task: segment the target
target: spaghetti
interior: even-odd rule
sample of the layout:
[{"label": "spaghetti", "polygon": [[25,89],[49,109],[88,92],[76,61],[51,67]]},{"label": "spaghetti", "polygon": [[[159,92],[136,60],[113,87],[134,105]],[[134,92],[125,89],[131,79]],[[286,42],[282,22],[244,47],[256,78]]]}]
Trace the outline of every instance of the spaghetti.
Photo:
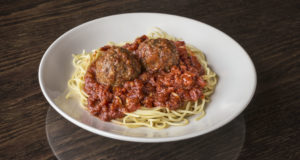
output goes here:
[{"label": "spaghetti", "polygon": [[[166,128],[170,126],[180,126],[185,125],[189,123],[188,117],[192,115],[200,115],[195,119],[197,120],[201,119],[205,114],[204,108],[206,103],[210,101],[210,97],[212,93],[213,93],[217,83],[217,76],[208,66],[206,59],[204,55],[201,51],[194,47],[190,45],[186,45],[186,49],[189,55],[195,56],[201,65],[204,70],[204,75],[201,76],[205,82],[205,86],[203,88],[203,97],[195,101],[187,101],[183,102],[183,106],[174,110],[167,107],[162,106],[149,108],[145,106],[140,107],[133,112],[125,112],[123,118],[112,119],[111,121],[118,124],[127,126],[131,128],[142,127],[142,126],[157,129],[161,129]],[[80,94],[80,104],[85,108],[88,104],[88,99],[89,95],[84,91],[85,83],[85,76],[89,67],[98,57],[101,53],[101,50],[96,50],[91,53],[86,53],[84,50],[82,54],[74,55],[73,64],[75,68],[75,72],[73,73],[72,77],[68,82],[68,86],[70,90],[66,97],[67,98],[74,94]],[[174,41],[179,41],[179,39],[169,35],[165,32],[157,28],[154,32],[150,32],[147,36],[149,39],[153,39],[162,38]],[[119,46],[123,46],[127,43],[116,44],[110,41],[110,45]],[[179,95],[174,92],[170,93],[174,97],[179,97]]]}]

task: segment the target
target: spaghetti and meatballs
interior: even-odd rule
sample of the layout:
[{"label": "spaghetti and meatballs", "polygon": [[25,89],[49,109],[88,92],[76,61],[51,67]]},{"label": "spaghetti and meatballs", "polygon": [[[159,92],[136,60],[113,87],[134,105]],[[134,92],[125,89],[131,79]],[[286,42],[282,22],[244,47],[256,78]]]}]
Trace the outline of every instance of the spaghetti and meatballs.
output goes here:
[{"label": "spaghetti and meatballs", "polygon": [[208,68],[204,55],[198,50],[190,46],[187,46],[184,42],[171,37],[164,32],[160,31],[155,36],[155,32],[147,36],[144,35],[138,38],[133,42],[122,45],[107,45],[97,50],[90,54],[83,53],[74,57],[74,66],[82,69],[77,69],[69,82],[70,88],[77,89],[77,92],[81,94],[81,103],[92,114],[105,121],[110,121],[130,127],[136,127],[145,126],[159,129],[174,125],[184,125],[188,123],[187,117],[194,114],[200,114],[200,117],[204,116],[204,105],[208,100],[214,89],[217,81],[216,74]]}]

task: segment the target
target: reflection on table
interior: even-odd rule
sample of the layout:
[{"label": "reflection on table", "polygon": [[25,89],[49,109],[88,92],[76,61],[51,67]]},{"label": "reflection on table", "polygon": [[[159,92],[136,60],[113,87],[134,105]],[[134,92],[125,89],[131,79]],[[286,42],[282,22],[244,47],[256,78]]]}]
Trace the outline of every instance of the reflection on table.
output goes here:
[{"label": "reflection on table", "polygon": [[[57,158],[62,160],[69,159],[146,159],[161,159],[162,154],[164,158],[168,157],[168,159],[195,159],[194,156],[198,159],[211,160],[232,160],[237,159],[243,145],[245,137],[245,124],[243,116],[241,115],[225,126],[213,132],[191,139],[181,141],[164,143],[140,143],[128,142],[111,139],[94,134],[84,130],[67,121],[54,110],[50,107],[47,114],[46,125],[46,130],[49,144]],[[189,151],[185,150],[189,147]]]}]

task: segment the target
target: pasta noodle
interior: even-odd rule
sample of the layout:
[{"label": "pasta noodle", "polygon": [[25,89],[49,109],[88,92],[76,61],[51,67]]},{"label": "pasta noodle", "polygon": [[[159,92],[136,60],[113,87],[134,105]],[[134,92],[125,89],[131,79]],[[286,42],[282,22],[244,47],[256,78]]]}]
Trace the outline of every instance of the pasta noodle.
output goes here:
[{"label": "pasta noodle", "polygon": [[[203,94],[205,98],[199,100],[195,102],[185,102],[182,108],[175,110],[171,110],[166,107],[158,107],[150,108],[142,107],[135,111],[131,113],[125,113],[124,118],[112,120],[112,122],[117,124],[124,125],[131,128],[142,127],[142,126],[157,129],[161,129],[166,128],[170,126],[180,126],[185,125],[189,123],[188,117],[192,115],[198,115],[197,120],[198,120],[205,116],[205,104],[210,101],[210,97],[212,93],[213,93],[217,83],[217,77],[216,73],[209,68],[204,54],[194,46],[187,45],[187,50],[190,55],[196,56],[199,61],[201,65],[205,70],[205,75],[202,77],[207,84],[204,88]],[[70,90],[66,96],[68,98],[74,94],[80,94],[80,103],[83,107],[87,106],[87,101],[88,95],[84,91],[84,85],[85,83],[84,76],[90,64],[95,60],[96,60],[101,50],[95,50],[91,53],[87,53],[83,50],[82,54],[74,55],[73,64],[75,68],[75,72],[73,73],[72,77],[68,82],[68,86]],[[156,29],[150,33],[146,36],[151,39],[161,38],[165,38],[169,40],[178,41],[179,39],[169,35],[165,32],[158,28],[154,28]],[[110,41],[109,45],[114,45],[121,46],[125,44],[125,43],[116,44]],[[171,93],[175,96],[179,96],[175,93]]]}]

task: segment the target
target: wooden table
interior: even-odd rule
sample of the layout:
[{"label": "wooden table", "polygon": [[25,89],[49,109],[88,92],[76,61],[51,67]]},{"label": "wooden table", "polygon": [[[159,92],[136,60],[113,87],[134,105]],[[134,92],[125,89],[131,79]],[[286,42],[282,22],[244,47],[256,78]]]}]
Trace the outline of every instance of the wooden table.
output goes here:
[{"label": "wooden table", "polygon": [[[177,1],[163,0],[141,1],[137,0],[117,1],[113,0],[103,1],[54,1],[38,0],[30,2],[25,1],[2,1],[0,6],[1,10],[0,31],[1,40],[0,65],[0,159],[63,159],[203,159],[216,159],[261,160],[270,159],[275,160],[300,159],[299,119],[300,115],[300,72],[299,67],[300,61],[300,18],[299,1],[294,0],[282,1],[273,1],[269,0],[259,1],[211,1],[183,0]],[[79,128],[67,121],[55,112],[46,101],[39,87],[37,74],[39,63],[45,51],[52,42],[66,31],[84,22],[109,15],[128,12],[159,12],[179,15],[195,19],[213,26],[223,31],[235,39],[243,46],[253,60],[257,71],[258,83],[254,98],[242,115],[224,127],[206,135],[183,141],[158,144],[133,143],[114,140],[95,135]]]}]

